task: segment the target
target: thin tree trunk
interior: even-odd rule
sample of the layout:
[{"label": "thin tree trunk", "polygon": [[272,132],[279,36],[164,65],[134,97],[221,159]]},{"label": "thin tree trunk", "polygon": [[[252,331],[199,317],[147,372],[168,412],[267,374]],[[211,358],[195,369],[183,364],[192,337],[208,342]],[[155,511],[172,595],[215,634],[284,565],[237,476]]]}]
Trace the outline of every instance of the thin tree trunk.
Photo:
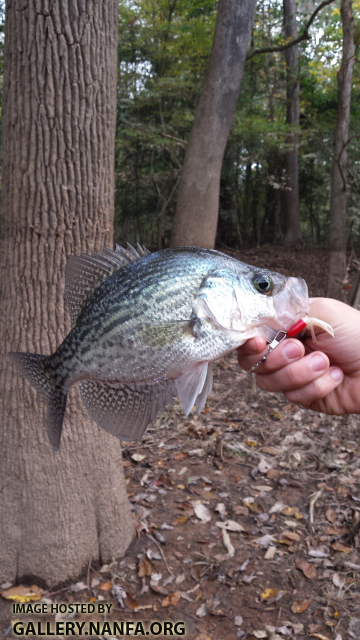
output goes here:
[{"label": "thin tree trunk", "polygon": [[246,240],[247,245],[250,245],[252,238],[252,229],[251,225],[252,219],[251,215],[253,194],[252,166],[250,161],[248,161],[246,166],[245,181],[244,206],[244,233]]},{"label": "thin tree trunk", "polygon": [[264,215],[261,227],[261,236],[264,242],[273,242],[276,231],[276,219],[277,203],[276,190],[271,182],[277,181],[277,151],[275,147],[271,147],[269,151],[267,160],[268,162],[268,176],[269,180],[266,184],[265,189],[265,208]]},{"label": "thin tree trunk", "polygon": [[[285,163],[286,185],[284,196],[284,212],[286,227],[284,242],[286,244],[294,245],[300,243],[302,239],[301,234],[299,203],[298,164],[298,144],[299,110],[299,57],[298,46],[296,45],[285,51],[287,83],[287,115],[286,122],[294,130],[285,137],[288,149],[285,153]],[[284,22],[284,33],[286,41],[298,37],[298,32],[296,20],[296,0],[283,0]]]},{"label": "thin tree trunk", "polygon": [[327,288],[327,296],[337,299],[342,301],[342,282],[346,274],[346,197],[347,175],[347,144],[349,133],[352,77],[355,57],[354,32],[354,27],[352,11],[352,0],[341,0],[341,14],[343,29],[343,49],[341,66],[337,75],[338,85],[338,105],[334,141],[334,154],[331,177],[330,214],[330,255]]},{"label": "thin tree trunk", "polygon": [[206,78],[200,99],[185,156],[179,188],[179,192],[171,242],[171,246],[191,245],[212,248],[215,242],[219,204],[220,175],[224,151],[235,112],[252,26],[256,0],[220,0],[213,45]]},{"label": "thin tree trunk", "polygon": [[43,579],[49,586],[76,577],[91,559],[106,562],[124,553],[134,533],[123,475],[120,444],[91,420],[82,405],[78,388],[72,390],[67,408],[60,452],[54,455],[47,437],[44,406],[28,383],[16,373],[7,356],[8,351],[25,351],[49,354],[54,351],[71,326],[64,303],[64,272],[67,256],[111,245],[113,232],[114,158],[117,51],[117,1],[77,3],[71,1],[7,0],[5,31],[3,123],[3,171],[0,263],[0,425],[0,582],[17,580],[30,575]]},{"label": "thin tree trunk", "polygon": [[352,291],[351,296],[350,294],[349,304],[355,308],[358,309],[360,304],[360,268],[359,270]]}]

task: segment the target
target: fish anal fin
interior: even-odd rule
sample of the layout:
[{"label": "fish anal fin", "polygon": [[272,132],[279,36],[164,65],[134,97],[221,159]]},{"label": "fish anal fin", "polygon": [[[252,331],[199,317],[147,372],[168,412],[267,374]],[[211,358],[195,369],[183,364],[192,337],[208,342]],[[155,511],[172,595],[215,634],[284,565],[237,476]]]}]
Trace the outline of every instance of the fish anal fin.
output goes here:
[{"label": "fish anal fin", "polygon": [[157,412],[163,410],[167,404],[172,404],[172,397],[175,392],[173,381],[154,384],[139,383],[131,384],[116,384],[86,380],[79,383],[83,403],[91,416],[99,426],[120,440],[132,441],[141,439],[148,425],[156,416]]},{"label": "fish anal fin", "polygon": [[149,254],[148,250],[138,244],[137,249],[128,244],[128,248],[125,249],[116,244],[116,251],[106,248],[101,252],[93,251],[91,255],[83,254],[80,256],[69,256],[65,270],[65,298],[69,311],[72,326],[74,326],[87,300],[101,283],[116,271],[136,261],[140,260]]}]

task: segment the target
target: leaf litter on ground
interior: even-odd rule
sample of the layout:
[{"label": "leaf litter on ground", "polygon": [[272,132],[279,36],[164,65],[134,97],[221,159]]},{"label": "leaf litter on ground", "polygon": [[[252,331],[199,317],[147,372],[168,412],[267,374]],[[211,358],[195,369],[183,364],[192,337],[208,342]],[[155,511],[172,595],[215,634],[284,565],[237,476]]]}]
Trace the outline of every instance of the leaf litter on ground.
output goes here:
[{"label": "leaf litter on ground", "polygon": [[[239,369],[234,352],[214,366],[214,391],[200,417],[194,411],[185,419],[178,402],[155,421],[140,444],[124,444],[125,473],[137,534],[125,557],[102,566],[91,560],[88,576],[78,576],[85,588],[76,592],[67,587],[61,592],[36,594],[55,602],[105,600],[116,607],[108,619],[140,621],[186,619],[188,640],[202,637],[212,640],[221,637],[237,640],[239,633],[271,639],[317,634],[321,637],[355,637],[355,624],[348,630],[350,620],[360,618],[360,544],[356,529],[348,540],[360,496],[360,420],[358,416],[336,417],[319,414],[291,405],[280,395],[258,390],[254,393],[249,378],[242,380],[212,414],[211,409],[239,379]],[[257,265],[267,266],[269,255],[257,254]],[[6,603],[7,588],[2,586],[2,602]],[[308,274],[311,282],[314,270],[312,264]],[[289,258],[289,272],[294,267]]]}]

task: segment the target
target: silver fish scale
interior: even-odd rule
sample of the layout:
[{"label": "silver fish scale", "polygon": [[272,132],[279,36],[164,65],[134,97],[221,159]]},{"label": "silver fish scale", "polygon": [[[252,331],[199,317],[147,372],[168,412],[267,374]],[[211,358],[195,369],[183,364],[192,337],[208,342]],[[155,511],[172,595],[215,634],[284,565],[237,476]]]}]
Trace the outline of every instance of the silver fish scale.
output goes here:
[{"label": "silver fish scale", "polygon": [[[94,293],[85,306],[74,329],[70,333],[57,352],[62,366],[62,374],[69,386],[75,381],[87,377],[93,380],[116,382],[148,381],[155,382],[179,376],[185,365],[203,359],[212,360],[236,347],[240,340],[231,340],[220,330],[207,321],[202,323],[196,339],[189,332],[183,331],[176,337],[184,339],[172,340],[167,346],[156,343],[153,347],[143,336],[142,327],[152,325],[161,327],[161,323],[181,321],[188,323],[192,316],[192,307],[204,277],[220,267],[229,266],[248,272],[254,269],[218,252],[195,249],[166,250],[147,256],[140,261],[121,269],[108,278]],[[169,357],[176,364],[169,369]]]}]

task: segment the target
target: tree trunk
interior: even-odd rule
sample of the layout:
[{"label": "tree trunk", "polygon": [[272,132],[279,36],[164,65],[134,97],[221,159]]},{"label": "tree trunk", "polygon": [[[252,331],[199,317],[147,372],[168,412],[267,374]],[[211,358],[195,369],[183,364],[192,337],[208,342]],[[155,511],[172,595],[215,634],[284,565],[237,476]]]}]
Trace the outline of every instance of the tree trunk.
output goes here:
[{"label": "tree trunk", "polygon": [[352,9],[352,0],[341,0],[341,14],[343,29],[343,49],[341,66],[337,74],[338,88],[338,99],[337,118],[334,139],[334,153],[331,176],[330,215],[330,255],[327,288],[327,296],[337,299],[342,301],[342,282],[346,274],[346,196],[347,174],[347,146],[349,131],[352,77],[355,57],[354,28]]},{"label": "tree trunk", "polygon": [[217,19],[213,45],[206,77],[186,151],[179,187],[179,192],[171,242],[171,246],[197,246],[212,248],[215,242],[219,204],[220,175],[224,151],[235,112],[245,60],[250,38],[256,0],[219,0]]},{"label": "tree trunk", "polygon": [[67,407],[60,453],[54,454],[47,437],[44,406],[28,383],[18,375],[7,357],[8,351],[25,351],[49,354],[54,351],[71,327],[64,303],[64,272],[67,255],[111,245],[113,231],[114,159],[117,57],[117,0],[88,0],[86,4],[69,0],[7,0],[4,57],[2,231],[0,254],[0,325],[1,329],[0,382],[0,582],[17,580],[25,576],[38,576],[50,586],[78,575],[91,558],[104,563],[124,553],[133,536],[133,525],[124,482],[120,444],[91,420],[82,405],[78,388],[72,390]]},{"label": "tree trunk", "polygon": [[[284,212],[286,228],[284,240],[285,244],[292,245],[299,244],[302,240],[301,233],[299,203],[298,164],[298,139],[299,117],[299,56],[298,47],[296,44],[285,51],[287,86],[287,115],[286,122],[294,130],[285,137],[288,148],[285,154],[285,162],[286,188],[284,194]],[[284,34],[286,40],[292,39],[298,37],[298,32],[296,20],[296,0],[283,0],[284,24]]]}]

